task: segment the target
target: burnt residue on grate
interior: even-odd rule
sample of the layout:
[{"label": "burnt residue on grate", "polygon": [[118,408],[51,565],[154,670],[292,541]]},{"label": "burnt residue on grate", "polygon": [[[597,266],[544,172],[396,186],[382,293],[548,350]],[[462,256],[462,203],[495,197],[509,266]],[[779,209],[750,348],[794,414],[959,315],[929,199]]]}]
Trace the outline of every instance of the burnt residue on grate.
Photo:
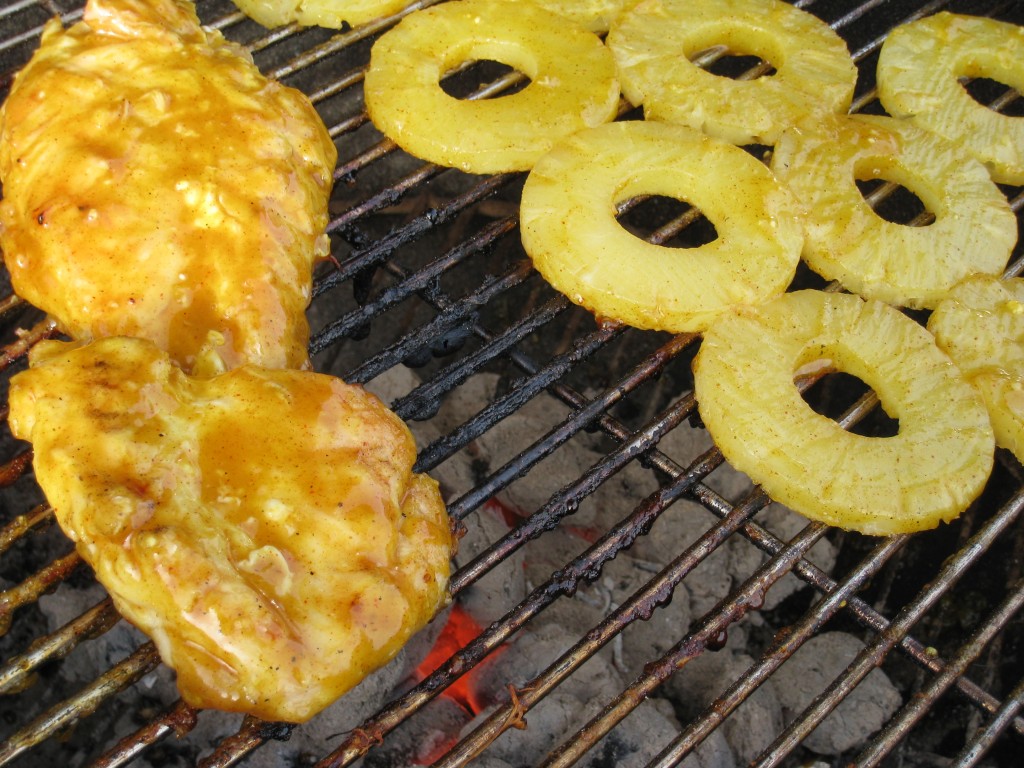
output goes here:
[{"label": "burnt residue on grate", "polygon": [[[725,463],[698,422],[689,367],[700,340],[600,323],[553,291],[533,270],[518,241],[518,201],[524,175],[475,176],[419,162],[376,133],[362,108],[362,74],[374,39],[406,12],[359,29],[261,29],[224,0],[198,3],[203,20],[250,48],[261,70],[309,93],[340,148],[329,228],[334,260],[318,267],[310,313],[315,366],[378,392],[412,427],[420,449],[418,466],[441,481],[450,513],[466,530],[452,582],[455,602],[391,664],[310,723],[297,727],[193,710],[178,700],[171,673],[159,663],[151,643],[121,620],[57,526],[32,478],[29,448],[0,434],[0,654],[0,764],[134,765],[509,766],[830,765],[1015,765],[1024,742],[1022,588],[1024,469],[1002,450],[985,494],[955,523],[925,534],[874,539],[811,524],[768,499]],[[855,110],[878,113],[873,74],[881,41],[893,25],[943,8],[1024,23],[1021,3],[819,0],[798,5],[826,20],[847,40],[860,70]],[[82,14],[78,0],[15,0],[0,9],[0,98],[37,43],[42,24],[55,13],[71,24]],[[896,428],[861,381],[831,374],[805,383],[808,404],[862,435],[886,435]],[[670,199],[626,200],[620,220],[639,237],[684,248],[716,236],[698,212]],[[37,311],[12,296],[0,298],[0,395],[32,344],[56,332]],[[450,92],[492,97],[521,87],[519,74],[487,62],[453,75]],[[922,226],[931,216],[910,191],[885,183],[861,189],[884,218]],[[1022,99],[989,81],[966,85],[977,100],[1018,115]],[[760,62],[711,53],[706,66],[768,69]],[[828,288],[818,277],[801,268],[795,286]],[[1004,188],[1019,219],[1024,203],[1020,188]],[[1019,244],[1007,274],[1024,268]]]}]

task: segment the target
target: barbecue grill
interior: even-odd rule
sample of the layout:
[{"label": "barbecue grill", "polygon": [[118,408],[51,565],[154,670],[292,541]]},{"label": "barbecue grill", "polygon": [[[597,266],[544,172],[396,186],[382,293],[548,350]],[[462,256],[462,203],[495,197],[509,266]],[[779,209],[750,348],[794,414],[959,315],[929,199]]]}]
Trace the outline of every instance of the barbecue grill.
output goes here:
[{"label": "barbecue grill", "polygon": [[[782,534],[768,522],[775,505],[757,489],[718,481],[730,469],[703,436],[693,398],[690,364],[700,338],[644,332],[597,320],[554,292],[533,270],[519,244],[516,215],[523,175],[472,176],[412,159],[376,132],[362,108],[362,75],[374,38],[428,1],[356,30],[262,29],[224,0],[198,3],[202,21],[249,47],[262,71],[308,93],[340,148],[329,229],[335,261],[320,265],[310,311],[314,367],[381,391],[421,441],[417,470],[440,476],[451,516],[476,532],[476,544],[461,555],[451,585],[456,605],[489,585],[491,612],[425,666],[413,658],[367,711],[336,720],[328,712],[303,727],[216,716],[148,692],[168,676],[149,640],[127,629],[56,526],[31,476],[31,452],[4,432],[0,455],[2,659],[0,663],[0,765],[251,765],[316,729],[319,740],[286,759],[296,765],[515,765],[509,754],[532,755],[526,740],[544,731],[543,756],[528,760],[544,765],[709,765],[1018,766],[1024,742],[1023,526],[1016,522],[1024,502],[1024,469],[1002,449],[985,493],[958,521],[932,532],[877,540],[804,522]],[[824,19],[847,41],[861,71],[854,110],[879,113],[872,76],[880,44],[893,25],[944,9],[1024,23],[1023,3],[812,0],[796,4]],[[825,640],[841,634],[858,645],[799,702],[782,709],[760,741],[746,751],[722,738],[760,698],[782,698],[802,650],[819,655]],[[43,22],[57,14],[69,25],[82,17],[79,0],[8,0],[0,12],[0,98],[36,46]],[[834,374],[803,382],[811,405],[864,435],[893,429],[871,391],[852,378]],[[624,203],[620,219],[641,237],[682,248],[712,237],[698,213],[675,201],[655,198]],[[828,751],[813,740],[834,709],[843,719],[879,669],[898,698],[861,740]],[[27,349],[56,330],[38,311],[9,294],[0,304],[2,385],[24,365]],[[728,582],[718,593],[689,601],[690,616],[661,623],[654,649],[631,665],[622,661],[643,627],[677,611],[709,562],[729,550]],[[498,694],[443,733],[440,747],[427,754],[422,743],[449,723],[439,702],[474,675],[499,677]],[[522,76],[492,61],[453,72],[444,87],[467,98],[497,97],[522,85]],[[887,183],[862,190],[883,216],[908,224],[927,225],[928,212],[904,189]],[[575,617],[574,605],[599,614],[593,623],[562,622],[545,658],[516,657],[516,645],[553,612]],[[967,84],[976,99],[1008,114],[1024,114],[1021,98],[1004,86],[984,80]],[[591,691],[589,706],[555,728],[547,705],[573,684]],[[701,61],[715,72],[755,75],[767,65],[709,50]],[[701,666],[731,671],[706,676],[699,690],[681,694],[680,677]],[[623,673],[612,681],[587,672],[599,659]],[[629,753],[624,729],[631,725],[650,742]],[[1021,188],[1004,188],[1019,221],[1024,201]],[[1007,274],[1024,267],[1024,247],[1017,245]],[[832,289],[802,270],[796,284]],[[420,645],[425,650],[449,616],[442,615]],[[501,587],[528,572],[520,594]],[[688,537],[669,526],[686,517]],[[784,581],[791,585],[784,599],[772,599]],[[612,595],[611,580],[632,585]],[[724,653],[739,664],[714,666]]]}]

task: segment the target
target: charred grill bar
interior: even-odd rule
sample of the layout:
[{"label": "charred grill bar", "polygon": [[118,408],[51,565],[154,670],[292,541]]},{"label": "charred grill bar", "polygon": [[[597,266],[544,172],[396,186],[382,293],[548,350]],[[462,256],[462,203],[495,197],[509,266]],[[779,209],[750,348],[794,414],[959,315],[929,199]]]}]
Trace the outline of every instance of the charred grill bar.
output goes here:
[{"label": "charred grill bar", "polygon": [[[545,286],[518,246],[516,203],[523,176],[473,177],[413,160],[375,132],[362,109],[361,78],[372,40],[406,13],[432,3],[415,3],[395,17],[354,30],[262,30],[223,0],[198,3],[202,20],[248,46],[262,70],[309,93],[340,147],[330,227],[335,264],[324,265],[314,282],[312,353],[317,367],[366,385],[408,366],[419,373],[390,403],[402,418],[429,426],[480,373],[495,374],[500,385],[488,403],[456,412],[455,424],[424,434],[417,470],[434,471],[460,459],[473,469],[471,484],[448,490],[449,514],[466,522],[513,486],[532,483],[577,440],[601,444],[604,454],[463,562],[451,581],[456,600],[516,556],[530,557],[549,535],[571,524],[578,507],[628,469],[642,467],[658,487],[641,493],[520,600],[501,606],[504,615],[457,648],[440,666],[305,759],[320,766],[368,765],[401,727],[430,719],[429,704],[535,625],[544,612],[600,578],[610,563],[644,538],[679,501],[697,502],[716,519],[652,571],[652,575],[593,626],[574,627],[558,656],[507,681],[507,694],[466,728],[431,763],[449,768],[475,763],[504,732],[530,726],[537,707],[595,656],[620,642],[629,627],[649,619],[714,555],[741,537],[765,555],[760,565],[739,573],[717,605],[694,619],[625,686],[594,691],[602,707],[550,748],[544,766],[585,765],[594,748],[688,663],[723,646],[728,630],[749,625],[762,638],[746,671],[726,681],[699,715],[679,718],[679,731],[647,765],[676,766],[714,733],[807,642],[833,626],[859,635],[864,649],[763,745],[753,764],[767,768],[811,759],[802,745],[815,728],[878,666],[900,680],[903,703],[868,744],[836,759],[860,766],[923,764],[915,755],[939,756],[955,766],[1000,765],[1017,757],[1024,738],[1024,650],[1022,646],[1024,469],[1002,451],[987,491],[960,521],[937,532],[874,541],[811,524],[786,541],[758,520],[771,501],[757,490],[727,499],[712,482],[724,459],[713,446],[682,457],[662,442],[697,419],[688,367],[700,339],[642,332],[594,320]],[[81,754],[80,732],[160,665],[154,647],[145,640],[73,690],[48,686],[60,667],[116,626],[119,618],[107,599],[85,603],[62,628],[46,627],[37,603],[56,587],[90,580],[31,481],[29,453],[4,432],[1,448],[0,615],[6,629],[0,662],[0,765],[32,765],[39,754],[118,767],[196,732],[205,715],[179,702],[93,740],[88,754]],[[920,4],[819,0],[797,4],[826,20],[846,38],[861,70],[855,110],[879,111],[873,88],[873,64],[888,28],[943,8],[1024,23],[1020,3],[935,2]],[[69,24],[82,17],[78,0],[20,0],[0,9],[0,98],[34,48],[45,19],[58,14]],[[29,347],[55,331],[35,310],[9,295],[0,306],[2,384],[22,368]],[[198,746],[203,766],[229,766],[256,757],[266,742],[296,737],[304,728],[244,719],[231,734]],[[479,441],[539,399],[562,408],[545,425],[533,425],[526,445],[494,466],[473,464]],[[850,398],[825,381],[807,381],[807,396],[848,428],[870,430],[880,410],[871,391]],[[655,243],[683,242],[698,217],[693,210],[666,214],[657,201],[631,200],[623,208]],[[460,92],[491,98],[521,83],[518,74],[468,68],[452,75]],[[790,573],[812,588],[770,610],[763,607],[767,590]],[[825,538],[840,551],[836,566],[823,570],[806,552]],[[985,101],[995,109],[1021,115],[1021,99],[1003,87]],[[885,184],[868,195],[873,204],[898,204],[901,190]],[[1020,221],[1024,198],[1020,188],[1004,188]],[[1007,275],[1021,273],[1024,251],[1018,243]],[[902,221],[925,226],[929,214],[911,212]],[[822,287],[811,274],[797,280]],[[28,704],[43,691],[39,711]]]}]

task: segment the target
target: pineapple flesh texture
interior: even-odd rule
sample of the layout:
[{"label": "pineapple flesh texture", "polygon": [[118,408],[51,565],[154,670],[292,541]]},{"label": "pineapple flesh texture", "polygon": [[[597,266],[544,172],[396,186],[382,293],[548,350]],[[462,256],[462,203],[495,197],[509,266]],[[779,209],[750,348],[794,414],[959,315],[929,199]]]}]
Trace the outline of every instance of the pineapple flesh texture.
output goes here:
[{"label": "pineapple flesh texture", "polygon": [[[733,144],[773,144],[783,128],[802,115],[845,112],[850,106],[858,73],[844,41],[822,20],[781,0],[642,0],[614,21],[606,41],[616,60],[625,97],[635,105],[643,104],[646,118],[683,124]],[[743,80],[720,76],[696,66],[690,59],[715,46],[724,46],[731,55],[756,56],[775,66],[774,74]]]},{"label": "pineapple flesh texture", "polygon": [[[739,148],[681,126],[645,121],[615,122],[577,133],[560,143],[533,168],[524,186],[521,208],[522,241],[536,268],[557,290],[602,318],[614,319],[640,328],[684,332],[704,330],[719,313],[737,306],[764,302],[783,292],[794,276],[803,242],[802,225],[795,200],[764,165]],[[640,195],[660,195],[685,201],[696,207],[716,227],[717,239],[694,248],[673,248],[647,242],[627,231],[616,219],[616,204]]]},{"label": "pineapple flesh texture", "polygon": [[1024,118],[999,113],[976,101],[962,84],[961,78],[989,78],[1024,94],[1024,27],[993,19],[942,12],[901,26],[893,30],[882,46],[877,67],[878,98],[889,114],[902,118],[958,144],[987,166],[994,181],[1014,185],[1024,184]]},{"label": "pineapple flesh texture", "polygon": [[[493,173],[527,170],[559,139],[584,128],[608,122],[615,117],[619,103],[619,86],[612,57],[597,35],[543,8],[513,0],[463,0],[435,6],[410,15],[375,42],[364,84],[366,107],[375,126],[403,149],[418,158],[471,173]],[[449,72],[470,61],[499,61],[526,75],[531,80],[523,90],[499,98],[459,99],[445,93],[439,82]]]},{"label": "pineapple flesh texture", "polygon": [[592,32],[600,34],[607,33],[612,23],[621,14],[629,9],[638,0],[568,0],[521,0],[525,2],[531,2],[579,24]]},{"label": "pineapple flesh texture", "polygon": [[956,286],[934,311],[928,321],[928,329],[935,335],[938,345],[947,352],[981,393],[990,414],[998,445],[1008,449],[1020,460],[1024,461],[1024,278],[999,279],[991,276],[976,275],[966,279]]},{"label": "pineapple flesh texture", "polygon": [[[1017,221],[1006,199],[981,164],[956,145],[905,121],[883,116],[856,115],[802,121],[783,132],[773,154],[771,168],[803,205],[807,237],[803,257],[812,270],[863,296],[910,308],[934,307],[959,280],[972,273],[999,274],[1006,265],[1017,239]],[[856,180],[883,180],[897,183],[915,193],[935,220],[921,227],[885,220],[872,209],[856,185]]]},{"label": "pineapple flesh texture", "polygon": [[294,22],[302,26],[317,26],[339,30],[346,22],[351,26],[358,26],[395,13],[406,6],[410,0],[233,0],[236,6],[248,16],[267,28],[275,28]]},{"label": "pineapple flesh texture", "polygon": [[[813,520],[871,535],[886,535],[930,529],[959,515],[982,491],[992,468],[994,445],[992,428],[981,398],[925,329],[886,304],[849,295],[807,290],[789,293],[765,305],[722,316],[706,334],[694,364],[695,392],[702,419],[727,460],[761,486],[773,498]],[[793,382],[799,372],[822,367],[851,374],[872,387],[887,414],[898,421],[898,433],[890,437],[868,437],[845,431],[837,422],[810,409]]]}]

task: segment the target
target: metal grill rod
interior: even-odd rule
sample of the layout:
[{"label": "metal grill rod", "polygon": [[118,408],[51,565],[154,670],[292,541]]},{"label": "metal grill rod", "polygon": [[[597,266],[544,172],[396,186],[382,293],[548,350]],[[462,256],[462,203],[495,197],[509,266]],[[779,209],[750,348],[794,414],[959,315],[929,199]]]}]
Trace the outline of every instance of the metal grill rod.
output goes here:
[{"label": "metal grill rod", "polygon": [[8,16],[36,4],[36,0],[16,0],[8,6],[0,9],[0,18]]},{"label": "metal grill rod", "polygon": [[433,319],[391,344],[346,374],[345,380],[354,383],[365,383],[397,365],[414,353],[432,347],[437,341],[462,328],[477,315],[479,307],[486,305],[493,298],[524,282],[534,274],[529,261],[520,261],[499,276],[485,279],[476,290],[464,297],[449,310],[439,314]]},{"label": "metal grill rod", "polygon": [[492,245],[512,230],[516,222],[506,219],[493,222],[481,229],[474,238],[460,243],[449,251],[408,276],[401,283],[384,290],[373,300],[347,313],[323,328],[311,341],[310,349],[322,350],[332,342],[350,334],[354,329],[367,323],[375,317],[408,298],[412,294],[426,290],[447,271]]},{"label": "metal grill rod", "polygon": [[[489,343],[444,367],[435,377],[422,383],[409,393],[392,403],[392,409],[404,419],[427,419],[438,410],[442,396],[463,382],[489,362],[505,354],[514,346],[552,321],[569,307],[569,302],[559,294],[531,312],[518,323],[495,335]],[[358,377],[360,369],[354,369],[353,375]]]},{"label": "metal grill rod", "polygon": [[[580,758],[645,699],[676,670],[700,653],[714,640],[725,632],[730,624],[740,619],[747,611],[747,607],[738,610],[736,606],[761,605],[767,585],[757,592],[745,593],[745,587],[758,579],[756,574],[751,579],[719,604],[714,613],[708,615],[701,624],[699,629],[682,640],[659,659],[645,666],[644,674],[622,692],[569,741],[565,742],[549,756],[543,768],[553,768],[571,764]],[[872,392],[867,392],[837,422],[847,429],[859,421],[877,405],[877,396]],[[819,378],[821,374],[815,377],[807,377],[800,382],[800,389],[804,390]],[[814,524],[804,530],[819,529],[815,538],[819,538],[828,527],[821,524]],[[772,560],[779,558],[786,549],[785,544],[770,556]],[[762,493],[756,489],[755,495]]]},{"label": "metal grill rod", "polygon": [[923,690],[909,700],[898,714],[888,722],[882,731],[853,764],[859,768],[874,768],[905,736],[909,729],[921,719],[940,696],[949,689],[957,676],[963,675],[992,639],[1024,605],[1024,582],[1018,582],[989,618],[949,662],[941,673],[933,678]]},{"label": "metal grill rod", "polygon": [[[605,563],[633,541],[651,522],[635,509],[632,514],[619,523],[581,555],[555,574],[515,608],[458,651],[420,684],[364,722],[362,731],[381,738],[407,717],[417,711],[460,675],[470,669],[561,595],[572,593],[580,582],[596,577]],[[595,465],[579,479],[552,497],[528,522],[537,533],[556,524],[565,515],[574,512],[581,499],[594,491],[600,484],[686,418],[693,409],[692,397],[675,404],[661,417]],[[455,595],[498,562],[503,561],[531,537],[522,533],[511,532],[451,578],[451,590]],[[350,735],[330,755],[318,764],[319,768],[349,765],[364,754],[370,746],[364,739]]]},{"label": "metal grill rod", "polygon": [[[940,10],[949,4],[949,0],[933,0],[902,19],[898,24],[905,24],[936,12]],[[888,34],[889,30],[885,32],[856,51],[851,51],[851,55],[854,61],[858,63],[864,58],[880,48]],[[865,12],[881,4],[876,1],[864,4],[840,19],[833,25],[833,29],[838,29],[843,25],[850,23],[863,16]]]},{"label": "metal grill rod", "polygon": [[54,588],[70,574],[82,562],[77,552],[72,552],[49,563],[34,574],[25,579],[20,583],[0,593],[0,630],[7,631],[14,613],[19,608],[37,602],[40,596]]},{"label": "metal grill rod", "polygon": [[29,304],[15,294],[11,294],[0,300],[0,319],[5,318],[11,312],[16,309],[25,309]]},{"label": "metal grill rod", "polygon": [[[314,282],[313,297],[318,297],[328,290],[354,277],[360,272],[383,261],[396,249],[413,241],[435,227],[448,222],[456,215],[473,204],[488,197],[512,179],[508,175],[488,178],[440,208],[434,209],[416,217],[405,226],[364,248],[354,252],[336,269]],[[394,204],[402,195],[387,190],[375,198],[379,207]],[[328,230],[332,232],[351,223],[352,219],[338,218],[329,223]]]},{"label": "metal grill rod", "polygon": [[972,768],[976,766],[1001,733],[1011,726],[1013,721],[1024,708],[1024,682],[1022,680],[995,713],[986,726],[978,731],[953,761],[951,768]]},{"label": "metal grill rod", "polygon": [[110,669],[76,694],[55,706],[27,726],[11,736],[0,747],[0,765],[5,765],[28,749],[53,735],[63,728],[93,713],[108,697],[133,684],[158,665],[160,660],[153,642],[148,642],[140,647],[124,660]]},{"label": "metal grill rod", "polygon": [[[499,562],[506,559],[527,541],[556,526],[562,518],[575,512],[582,500],[594,492],[597,488],[693,413],[696,405],[691,395],[672,404],[661,416],[597,462],[578,479],[555,493],[543,507],[529,517],[527,521],[500,539],[486,551],[462,568],[452,578],[453,594],[477,580]],[[708,464],[708,473],[714,467]]]},{"label": "metal grill rod", "polygon": [[0,353],[0,372],[4,372],[11,364],[27,355],[29,349],[39,341],[49,338],[57,334],[56,322],[48,318],[36,324],[30,331],[19,334],[18,338],[13,342],[4,346]]},{"label": "metal grill rod", "polygon": [[[464,765],[509,728],[514,727],[528,711],[600,649],[621,632],[625,625],[637,619],[647,619],[657,607],[665,602],[679,583],[737,530],[770,501],[762,492],[755,491],[741,504],[735,507],[720,524],[713,526],[659,573],[631,596],[546,669],[520,687],[514,700],[496,710],[479,726],[458,744],[437,764],[437,768],[453,768]],[[705,476],[722,462],[720,455],[713,449],[697,459],[691,471],[683,474],[648,497],[641,505],[644,515],[657,516],[686,493],[698,478]]]},{"label": "metal grill rod", "polygon": [[967,545],[963,547],[943,565],[937,578],[931,582],[907,605],[878,637],[860,653],[843,674],[838,678],[807,707],[751,765],[757,768],[767,768],[778,765],[834,708],[884,657],[893,647],[904,639],[910,629],[992,544],[1017,518],[1024,505],[1024,489],[1019,489],[1012,499],[970,539]]},{"label": "metal grill rod", "polygon": [[[0,52],[12,48],[18,44],[39,38],[45,25],[39,25],[22,33],[6,38],[0,42]],[[79,20],[82,15],[82,9],[76,9],[60,16],[63,23],[68,24]],[[13,73],[7,73],[0,82],[13,77]]]},{"label": "metal grill rod", "polygon": [[910,536],[902,535],[883,539],[872,551],[849,575],[807,612],[796,625],[779,631],[768,651],[718,698],[707,707],[704,712],[649,764],[646,768],[669,768],[678,764],[742,703],[788,658],[842,608],[858,592],[868,579],[873,578],[892,556],[902,548]]},{"label": "metal grill rod", "polygon": [[380,18],[334,36],[328,41],[297,56],[287,64],[272,70],[270,76],[275,79],[282,80],[334,53],[338,52],[359,41],[370,37],[397,22],[409,14],[436,4],[442,0],[417,0],[390,16]]},{"label": "metal grill rod", "polygon": [[[52,508],[45,504],[39,504],[27,514],[18,515],[0,530],[0,556],[4,553],[16,542],[29,531],[41,528],[54,522],[53,512]],[[31,460],[31,451],[26,451],[4,466],[4,473],[11,472],[14,480],[23,474]]]},{"label": "metal grill rod", "polygon": [[[26,449],[17,453],[8,461],[0,467],[0,488],[10,486],[23,474],[32,461],[32,449]],[[25,521],[25,516],[20,516],[4,527],[0,535],[0,555],[10,545],[10,541],[7,537],[10,529],[19,525],[21,521]],[[0,418],[6,419],[7,415],[3,408],[0,412]],[[31,523],[25,522],[26,527],[31,527]]]},{"label": "metal grill rod", "polygon": [[198,762],[197,768],[227,768],[260,745],[272,739],[286,740],[295,726],[291,724],[281,723],[268,723],[247,715],[238,731],[220,743],[213,753]]},{"label": "metal grill rod", "polygon": [[148,747],[158,742],[173,733],[181,737],[194,728],[197,721],[197,711],[180,700],[169,711],[152,720],[135,733],[123,739],[112,749],[103,755],[92,764],[91,768],[115,768],[125,765],[138,756]]},{"label": "metal grill rod", "polygon": [[575,342],[568,352],[556,356],[535,374],[519,380],[509,392],[493,401],[453,432],[434,441],[421,452],[416,464],[417,471],[429,471],[490,428],[495,423],[522,406],[545,389],[553,382],[560,379],[579,362],[589,357],[624,331],[624,327],[618,325],[602,327]]},{"label": "metal grill rod", "polygon": [[82,641],[90,637],[102,634],[115,625],[121,618],[108,597],[39,642],[35,644],[25,653],[12,657],[0,670],[0,695],[6,695],[17,691],[27,685],[30,675],[45,661],[66,656]]},{"label": "metal grill rod", "polygon": [[604,417],[608,410],[633,390],[660,372],[666,362],[674,358],[688,347],[696,337],[690,335],[680,335],[673,338],[658,350],[643,361],[616,384],[609,388],[599,397],[579,405],[564,422],[480,483],[450,504],[449,511],[460,520],[516,479],[525,475],[535,464],[552,453],[561,445],[578,432]]},{"label": "metal grill rod", "polygon": [[666,654],[656,661],[645,666],[644,675],[640,677],[570,739],[551,752],[539,768],[566,768],[576,762],[674,672],[699,655],[725,633],[729,626],[751,610],[760,607],[765,593],[774,583],[791,571],[793,567],[827,531],[828,527],[820,523],[811,523],[760,568],[701,622],[696,630],[689,633]]}]

